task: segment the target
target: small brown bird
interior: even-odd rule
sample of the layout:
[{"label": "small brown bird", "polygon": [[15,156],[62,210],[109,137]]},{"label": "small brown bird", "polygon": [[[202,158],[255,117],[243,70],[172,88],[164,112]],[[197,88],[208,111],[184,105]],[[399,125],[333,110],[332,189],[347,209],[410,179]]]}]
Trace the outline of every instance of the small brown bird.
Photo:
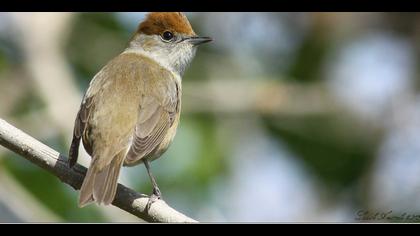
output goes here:
[{"label": "small brown bird", "polygon": [[211,41],[210,37],[198,37],[194,32],[186,16],[181,13],[161,13],[149,13],[146,18],[139,26],[126,49],[119,55],[113,59],[94,76],[85,94],[75,121],[73,137],[69,153],[69,166],[73,167],[77,161],[79,144],[82,138],[84,148],[92,159],[81,189],[79,201],[80,208],[91,202],[108,205],[114,200],[118,183],[118,177],[122,166],[132,166],[144,163],[153,186],[153,193],[149,201],[149,207],[152,202],[162,196],[150,169],[150,162],[156,159],[164,153],[174,138],[179,121],[181,104],[181,77],[192,60],[195,54],[197,45]]}]

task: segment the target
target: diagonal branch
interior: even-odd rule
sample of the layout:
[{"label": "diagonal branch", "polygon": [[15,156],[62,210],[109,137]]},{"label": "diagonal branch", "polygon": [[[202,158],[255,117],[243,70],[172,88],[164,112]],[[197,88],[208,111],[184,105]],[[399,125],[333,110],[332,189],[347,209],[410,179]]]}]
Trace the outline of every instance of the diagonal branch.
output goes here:
[{"label": "diagonal branch", "polygon": [[[46,170],[57,177],[63,182],[71,186],[76,190],[80,189],[86,172],[86,168],[80,165],[76,165],[73,169],[68,168],[67,163],[67,157],[61,154],[35,139],[0,118],[0,144],[25,158],[40,167]],[[140,194],[128,188],[123,185],[119,184],[115,199],[112,204],[148,222],[196,222],[196,221],[178,212],[169,206],[163,201],[159,200],[152,204],[148,212],[144,211],[149,198],[145,194]]]}]

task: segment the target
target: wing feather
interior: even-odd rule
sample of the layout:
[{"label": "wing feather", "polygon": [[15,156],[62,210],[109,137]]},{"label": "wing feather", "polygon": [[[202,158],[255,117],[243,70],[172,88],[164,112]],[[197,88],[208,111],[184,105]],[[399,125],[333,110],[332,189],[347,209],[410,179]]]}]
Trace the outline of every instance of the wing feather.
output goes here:
[{"label": "wing feather", "polygon": [[134,131],[132,144],[128,152],[125,160],[125,164],[129,165],[138,161],[152,153],[155,149],[163,140],[174,122],[179,101],[177,83],[173,80],[162,80],[170,85],[162,86],[155,86],[159,91],[155,91],[143,96],[140,105],[137,123]]}]

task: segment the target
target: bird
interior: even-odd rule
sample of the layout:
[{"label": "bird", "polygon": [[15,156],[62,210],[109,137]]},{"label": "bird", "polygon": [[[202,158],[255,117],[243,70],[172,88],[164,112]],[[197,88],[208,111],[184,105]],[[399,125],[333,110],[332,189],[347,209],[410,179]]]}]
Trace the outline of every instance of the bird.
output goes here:
[{"label": "bird", "polygon": [[161,192],[151,171],[151,166],[150,162],[160,157],[168,148],[174,138],[180,118],[182,89],[181,85],[182,77],[195,56],[198,45],[212,41],[211,37],[201,37],[196,34],[185,14],[180,12],[152,12],[147,14],[131,38],[126,48],[118,55],[109,61],[92,79],[84,95],[75,120],[72,141],[70,146],[68,164],[71,169],[77,162],[79,145],[81,140],[86,151],[92,158],[80,190],[78,206],[83,207],[94,202],[100,205],[110,205],[115,198],[120,171],[123,166],[134,166],[140,164],[144,164],[153,187],[153,190],[148,202],[147,207],[161,197]]}]

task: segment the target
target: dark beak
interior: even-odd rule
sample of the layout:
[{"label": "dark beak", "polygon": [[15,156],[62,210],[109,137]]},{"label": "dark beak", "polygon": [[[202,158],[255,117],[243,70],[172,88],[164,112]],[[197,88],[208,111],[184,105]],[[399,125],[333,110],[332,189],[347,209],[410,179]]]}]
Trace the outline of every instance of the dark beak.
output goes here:
[{"label": "dark beak", "polygon": [[193,36],[195,37],[190,37],[186,39],[188,42],[195,46],[205,43],[213,41],[213,39],[209,37],[203,37]]}]

